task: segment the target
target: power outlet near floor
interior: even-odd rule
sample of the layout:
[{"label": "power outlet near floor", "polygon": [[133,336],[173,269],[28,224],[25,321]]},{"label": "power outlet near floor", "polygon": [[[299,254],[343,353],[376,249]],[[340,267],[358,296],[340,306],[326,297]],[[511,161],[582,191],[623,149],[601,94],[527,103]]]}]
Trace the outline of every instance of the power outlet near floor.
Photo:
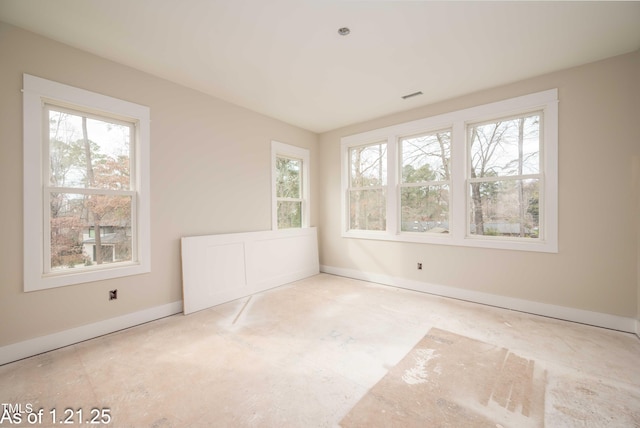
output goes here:
[{"label": "power outlet near floor", "polygon": [[118,290],[116,289],[109,291],[109,300],[116,300],[118,297]]},{"label": "power outlet near floor", "polygon": [[422,263],[420,262],[417,263],[417,268],[418,270],[422,270]]}]

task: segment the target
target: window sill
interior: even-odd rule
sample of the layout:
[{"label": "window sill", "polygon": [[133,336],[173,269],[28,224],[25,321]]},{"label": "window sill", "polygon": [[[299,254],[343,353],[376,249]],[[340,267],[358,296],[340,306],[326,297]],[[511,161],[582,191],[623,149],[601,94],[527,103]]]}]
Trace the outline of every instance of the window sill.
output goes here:
[{"label": "window sill", "polygon": [[496,249],[516,251],[542,252],[549,253],[558,253],[558,247],[557,242],[538,240],[526,240],[518,238],[471,237],[457,236],[453,234],[431,233],[419,233],[405,232],[394,234],[383,231],[378,232],[374,231],[347,231],[342,233],[342,238],[388,241],[410,243],[444,245],[491,249]]},{"label": "window sill", "polygon": [[70,272],[76,268],[30,277],[25,277],[24,291],[28,292],[97,281],[147,273],[150,272],[150,265],[138,262],[123,262],[121,263],[111,263],[99,268],[94,267],[85,269],[81,268],[77,268],[77,272]]}]

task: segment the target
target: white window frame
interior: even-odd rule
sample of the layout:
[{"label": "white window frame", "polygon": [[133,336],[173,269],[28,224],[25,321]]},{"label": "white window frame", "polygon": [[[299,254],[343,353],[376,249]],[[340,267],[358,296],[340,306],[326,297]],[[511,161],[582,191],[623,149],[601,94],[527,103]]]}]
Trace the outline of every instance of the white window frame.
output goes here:
[{"label": "white window frame", "polygon": [[[451,245],[459,246],[556,253],[558,249],[558,93],[557,88],[413,121],[343,137],[341,141],[341,237]],[[468,216],[469,145],[467,135],[467,125],[541,110],[544,117],[544,125],[541,131],[541,145],[540,150],[542,183],[541,181],[540,226],[541,233],[539,238],[492,237],[469,235]],[[400,195],[399,146],[401,138],[422,133],[434,132],[443,129],[452,129],[450,174],[451,180],[450,233],[444,234],[402,232],[400,225]],[[387,231],[349,230],[349,208],[348,199],[349,173],[348,156],[349,148],[383,140],[387,140],[387,186]]]},{"label": "white window frame", "polygon": [[[346,178],[345,201],[346,216],[345,220],[348,228],[350,227],[350,204],[351,192],[367,190],[374,191],[380,191],[385,195],[387,208],[386,206],[385,225],[386,223],[388,228],[389,216],[391,213],[389,206],[389,194],[390,190],[389,181],[389,176],[390,172],[387,168],[387,179],[384,183],[377,186],[355,187],[351,187],[351,160],[350,149],[357,148],[386,145],[387,167],[389,169],[389,146],[386,140],[381,140],[375,141],[369,141],[365,143],[350,145],[344,154],[344,161]],[[374,236],[384,234],[386,231],[370,229],[357,229],[358,233]]]},{"label": "white window frame", "polygon": [[[451,175],[451,167],[449,164],[449,180],[423,181],[422,182],[408,183],[403,182],[402,177],[402,169],[398,169],[398,214],[400,222],[402,222],[402,216],[401,212],[402,208],[402,200],[401,202],[403,188],[419,187],[426,186],[428,187],[433,186],[449,185],[449,199],[448,197],[449,210],[451,206],[451,182],[452,184]],[[408,139],[413,137],[431,135],[447,132],[453,134],[451,129],[443,129],[426,133],[420,133],[416,135],[403,135],[397,139],[398,164],[400,168],[405,167],[402,163],[403,156],[402,145],[403,140]],[[400,223],[399,230],[403,233],[416,233],[409,231],[402,231],[402,226]],[[451,223],[451,212],[449,211],[449,215],[447,219],[448,223]],[[452,161],[449,158],[449,163]]]},{"label": "white window frame", "polygon": [[[28,292],[146,273],[151,271],[150,247],[150,111],[148,107],[30,75],[24,74],[23,79],[24,223],[24,291]],[[45,103],[70,108],[89,115],[100,115],[133,123],[136,134],[132,170],[135,175],[135,205],[132,209],[132,245],[134,256],[133,261],[102,265],[84,269],[45,272],[45,259],[51,248],[45,248],[45,234],[48,229],[49,215],[45,213],[46,200],[45,189],[48,185],[48,178],[44,174],[49,148],[45,141],[44,129],[48,119],[45,115]]]},{"label": "white window frame", "polygon": [[301,228],[306,228],[310,227],[310,151],[307,149],[291,145],[276,141],[271,141],[271,172],[272,177],[271,182],[272,186],[272,230],[278,230],[277,203],[278,202],[276,184],[277,179],[276,160],[278,156],[301,160],[302,164],[301,178],[302,180],[301,195],[302,209],[301,222],[302,220]]}]

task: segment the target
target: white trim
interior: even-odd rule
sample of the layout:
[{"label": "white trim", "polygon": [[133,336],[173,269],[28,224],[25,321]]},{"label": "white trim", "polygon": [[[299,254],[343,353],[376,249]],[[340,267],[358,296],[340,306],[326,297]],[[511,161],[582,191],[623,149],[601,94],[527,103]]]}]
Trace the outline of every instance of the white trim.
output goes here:
[{"label": "white trim", "polygon": [[24,341],[0,347],[0,365],[15,361],[77,343],[162,318],[180,313],[183,309],[183,301],[177,301],[171,303],[93,323]]},{"label": "white trim", "polygon": [[[341,237],[355,238],[450,245],[500,249],[558,253],[558,89],[551,89],[535,93],[408,122],[347,136],[341,137]],[[543,111],[544,119],[541,153],[543,196],[540,215],[542,235],[536,239],[483,236],[467,236],[467,163],[466,125],[534,111]],[[451,190],[450,233],[443,236],[441,234],[400,232],[397,221],[399,208],[396,188],[398,184],[396,157],[398,141],[402,136],[439,131],[443,129],[452,129],[451,159]],[[350,148],[374,143],[386,141],[388,157],[388,173],[386,186],[392,197],[388,198],[387,229],[382,231],[350,230],[347,198],[349,185],[348,152]]]},{"label": "white trim", "polygon": [[299,147],[271,140],[271,175],[272,211],[272,230],[278,230],[276,180],[276,158],[278,155],[300,159],[302,160],[302,224],[302,228],[310,227],[310,213],[311,209],[310,204],[310,153],[309,149]]},{"label": "white trim", "polygon": [[508,297],[447,286],[423,282],[379,274],[363,272],[357,270],[321,265],[320,272],[401,288],[492,306],[548,317],[631,333],[638,332],[638,320],[614,315],[555,305]]},{"label": "white trim", "polygon": [[[24,291],[27,292],[119,277],[147,273],[151,271],[150,224],[150,111],[148,107],[30,75],[23,74],[23,90],[24,216]],[[130,263],[116,264],[112,267],[103,267],[67,273],[44,274],[44,264],[46,253],[44,234],[48,228],[44,223],[49,216],[43,214],[47,205],[43,199],[43,186],[44,164],[48,156],[43,151],[43,105],[46,101],[52,103],[124,120],[135,124],[136,139],[133,172],[136,176],[136,203],[133,209],[134,223],[131,230],[138,237],[131,242],[138,259]]]},{"label": "white trim", "polygon": [[640,340],[640,319],[636,320],[635,321],[635,333],[638,337]]}]

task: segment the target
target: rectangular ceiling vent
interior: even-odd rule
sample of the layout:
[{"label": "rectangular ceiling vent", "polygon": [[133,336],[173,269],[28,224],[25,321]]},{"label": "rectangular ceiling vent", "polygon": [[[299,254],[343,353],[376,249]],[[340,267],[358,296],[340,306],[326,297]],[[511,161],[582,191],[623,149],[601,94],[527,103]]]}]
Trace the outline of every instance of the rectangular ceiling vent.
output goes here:
[{"label": "rectangular ceiling vent", "polygon": [[402,99],[406,99],[421,95],[424,94],[420,91],[416,92],[402,96]]}]

